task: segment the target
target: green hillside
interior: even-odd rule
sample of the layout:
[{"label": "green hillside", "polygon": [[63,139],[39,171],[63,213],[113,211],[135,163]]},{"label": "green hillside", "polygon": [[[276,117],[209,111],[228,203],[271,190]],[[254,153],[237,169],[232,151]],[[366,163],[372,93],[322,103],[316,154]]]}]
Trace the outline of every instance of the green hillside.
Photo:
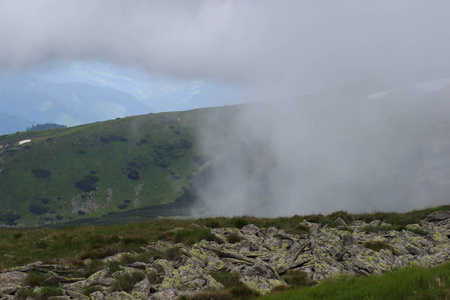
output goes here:
[{"label": "green hillside", "polygon": [[[344,98],[346,105],[329,97],[252,104],[137,116],[54,130],[32,131],[0,136],[0,226],[10,226],[107,225],[151,220],[162,217],[191,215],[212,216],[252,215],[273,216],[347,210],[352,212],[403,211],[448,204],[450,169],[450,124],[447,119],[450,108],[445,100],[407,102],[415,106],[405,106],[403,101],[379,103],[364,101],[358,96]],[[368,117],[366,111],[378,111],[377,115]]]},{"label": "green hillside", "polygon": [[[18,133],[0,137],[0,207],[3,223],[10,225],[17,224],[32,226],[71,221],[82,218],[105,218],[107,214],[171,202],[188,192],[189,183],[199,166],[194,159],[198,149],[197,137],[194,130],[196,117],[204,111],[195,111],[176,113],[152,114],[102,122],[64,129]],[[32,140],[20,145],[19,141]]]}]

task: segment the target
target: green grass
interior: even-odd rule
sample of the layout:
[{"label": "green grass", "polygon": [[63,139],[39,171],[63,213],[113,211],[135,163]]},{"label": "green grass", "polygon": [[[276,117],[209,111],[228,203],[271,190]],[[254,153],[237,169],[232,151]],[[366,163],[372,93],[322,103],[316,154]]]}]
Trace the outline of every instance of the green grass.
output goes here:
[{"label": "green grass", "polygon": [[364,242],[363,245],[365,247],[374,251],[375,251],[379,252],[380,250],[385,249],[393,250],[393,247],[390,245],[382,241],[374,241],[372,242]]},{"label": "green grass", "polygon": [[224,269],[222,269],[212,273],[211,272],[211,276],[217,281],[223,284],[224,288],[217,290],[209,290],[199,293],[195,295],[191,298],[192,300],[211,299],[223,300],[246,299],[250,299],[255,297],[259,295],[258,293],[250,289],[240,282],[237,274],[228,271]]},{"label": "green grass", "polygon": [[450,299],[450,262],[442,265],[432,268],[415,267],[405,268],[397,271],[385,273],[377,276],[359,277],[355,277],[341,276],[323,281],[316,286],[280,292],[275,293],[266,297],[257,298],[267,300],[274,299],[343,299],[415,299]]},{"label": "green grass", "polygon": [[[5,214],[21,215],[17,222],[30,226],[38,226],[47,223],[64,222],[86,218],[101,218],[111,212],[118,212],[135,208],[135,200],[139,197],[140,207],[172,202],[179,196],[183,194],[182,187],[188,187],[190,182],[187,178],[197,166],[193,160],[199,146],[194,135],[196,125],[192,121],[199,111],[144,115],[62,129],[27,132],[4,136],[0,136],[0,145],[17,142],[24,139],[33,139],[25,146],[13,146],[0,150],[3,171],[0,182],[0,189],[2,193],[0,204],[0,221]],[[96,190],[90,194],[76,187],[76,182],[96,177],[100,180],[92,183]],[[156,161],[161,157],[169,161],[170,166],[159,166]],[[49,171],[51,176],[39,177],[32,170],[40,170],[40,174]],[[132,180],[127,176],[136,171],[139,175],[139,180]],[[103,205],[97,206],[88,206],[89,198]],[[183,140],[192,143],[192,148],[183,148]],[[104,143],[111,136],[123,137],[123,140],[117,139]],[[31,213],[29,207],[34,207],[33,211],[39,212],[39,207],[42,214]],[[109,205],[104,205],[108,197],[112,200]],[[79,215],[78,210],[87,212],[83,215]],[[76,202],[79,209],[71,206]],[[141,143],[142,139],[148,142]],[[130,203],[123,202],[128,199]]]},{"label": "green grass", "polygon": [[114,291],[124,291],[128,293],[132,291],[136,283],[137,283],[144,279],[145,277],[144,273],[137,271],[133,271],[135,272],[123,274],[116,277],[116,282],[113,284],[112,289]]}]

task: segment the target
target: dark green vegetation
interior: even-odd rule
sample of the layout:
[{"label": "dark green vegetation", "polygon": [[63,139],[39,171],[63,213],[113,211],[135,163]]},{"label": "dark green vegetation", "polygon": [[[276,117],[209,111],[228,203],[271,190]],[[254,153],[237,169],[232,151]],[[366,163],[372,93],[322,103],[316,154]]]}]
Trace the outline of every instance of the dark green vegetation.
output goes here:
[{"label": "dark green vegetation", "polygon": [[429,269],[421,267],[404,268],[394,272],[389,272],[378,276],[358,277],[353,277],[343,276],[327,280],[313,287],[296,289],[277,293],[257,299],[340,299],[422,299],[450,299],[450,263],[445,264]]},{"label": "dark green vegetation", "polygon": [[[312,216],[300,216],[273,218],[258,218],[245,216],[230,218],[221,217],[192,220],[183,220],[171,219],[112,226],[86,226],[82,227],[66,226],[59,228],[18,229],[0,229],[0,257],[0,269],[26,264],[40,260],[47,264],[59,259],[65,260],[72,264],[77,264],[86,259],[92,259],[92,273],[97,269],[95,262],[103,258],[122,252],[134,252],[139,253],[141,261],[145,261],[150,257],[162,258],[167,257],[175,258],[180,255],[179,249],[175,248],[164,253],[154,250],[143,252],[141,246],[151,245],[159,240],[164,240],[191,245],[201,240],[216,240],[209,228],[229,227],[241,228],[243,223],[256,225],[261,228],[274,227],[284,229],[287,233],[300,234],[308,234],[308,228],[298,224],[305,219],[317,219],[317,215]],[[390,221],[393,227],[410,224],[417,223],[433,212],[440,210],[450,210],[450,206],[442,206],[404,213],[377,213],[373,214]],[[338,226],[335,222],[336,214],[334,213],[326,216],[321,214],[319,223],[330,226]],[[369,214],[347,214],[349,218],[369,221],[375,219]],[[230,242],[237,242],[237,237],[229,236]],[[383,247],[383,245],[368,245],[366,247]],[[130,260],[132,257],[124,257],[123,260]]]},{"label": "dark green vegetation", "polygon": [[26,131],[36,131],[43,130],[56,129],[65,128],[68,126],[52,123],[47,123],[43,124],[39,124],[33,125],[31,127],[27,127]]}]

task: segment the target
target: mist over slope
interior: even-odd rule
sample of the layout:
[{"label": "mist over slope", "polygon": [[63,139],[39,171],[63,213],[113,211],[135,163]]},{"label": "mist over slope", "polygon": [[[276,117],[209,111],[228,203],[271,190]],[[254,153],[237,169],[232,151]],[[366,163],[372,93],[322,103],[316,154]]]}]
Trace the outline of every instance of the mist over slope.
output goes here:
[{"label": "mist over slope", "polygon": [[392,211],[402,211],[449,203],[450,181],[450,130],[448,93],[450,88],[446,85],[432,89],[415,88],[385,90],[386,86],[376,81],[364,81],[291,101],[261,103],[236,109],[232,121],[228,121],[226,134],[221,134],[225,129],[221,127],[220,112],[210,120],[210,126],[201,127],[203,151],[209,154],[213,153],[214,161],[199,188],[202,202],[209,212],[216,215],[227,215],[246,214],[268,216],[315,213],[327,213],[338,210],[345,210],[353,212]]}]

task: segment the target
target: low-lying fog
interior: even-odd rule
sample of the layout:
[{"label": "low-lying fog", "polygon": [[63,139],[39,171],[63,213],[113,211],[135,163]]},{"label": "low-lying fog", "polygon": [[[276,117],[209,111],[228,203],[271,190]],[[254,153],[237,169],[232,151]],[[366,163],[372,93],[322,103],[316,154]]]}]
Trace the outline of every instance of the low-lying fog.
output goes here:
[{"label": "low-lying fog", "polygon": [[239,215],[246,214],[264,216],[322,213],[344,210],[351,212],[404,211],[449,203],[450,187],[450,104],[446,98],[449,88],[445,86],[427,90],[419,85],[401,90],[376,90],[378,85],[373,82],[362,82],[344,87],[290,101],[259,103],[238,108],[229,107],[225,117],[222,112],[211,115],[207,125],[201,124],[203,149],[204,154],[212,153],[216,161],[199,184],[203,206],[214,215]]}]

